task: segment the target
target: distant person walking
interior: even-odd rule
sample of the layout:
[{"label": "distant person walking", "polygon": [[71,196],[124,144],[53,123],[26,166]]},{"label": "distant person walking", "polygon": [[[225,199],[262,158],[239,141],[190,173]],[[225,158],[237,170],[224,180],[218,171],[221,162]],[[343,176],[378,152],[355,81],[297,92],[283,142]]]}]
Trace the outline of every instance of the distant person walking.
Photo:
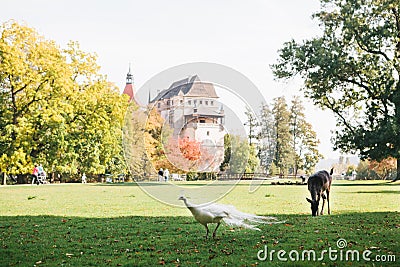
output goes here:
[{"label": "distant person walking", "polygon": [[86,184],[87,182],[86,178],[87,180],[87,178],[85,174],[86,173],[83,173],[81,179],[82,179],[82,183]]},{"label": "distant person walking", "polygon": [[39,173],[39,170],[37,165],[36,164],[32,172],[32,184],[35,183],[38,185],[39,185],[39,181],[38,177]]},{"label": "distant person walking", "polygon": [[38,175],[43,176],[45,179],[46,177],[46,172],[45,172],[43,167],[41,163],[38,167]]},{"label": "distant person walking", "polygon": [[166,183],[169,179],[169,170],[167,169],[166,168],[164,172],[164,177]]},{"label": "distant person walking", "polygon": [[158,177],[160,182],[163,181],[164,173],[162,168],[160,168],[160,170],[158,172]]}]

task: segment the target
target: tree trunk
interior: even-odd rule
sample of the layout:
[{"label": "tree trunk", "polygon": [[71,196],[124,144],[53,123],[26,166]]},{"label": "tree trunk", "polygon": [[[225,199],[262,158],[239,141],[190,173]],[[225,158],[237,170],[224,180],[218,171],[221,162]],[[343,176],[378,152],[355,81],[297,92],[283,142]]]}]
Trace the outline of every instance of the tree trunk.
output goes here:
[{"label": "tree trunk", "polygon": [[6,174],[4,171],[3,175],[3,179],[2,184],[5,185],[7,184],[6,179]]}]

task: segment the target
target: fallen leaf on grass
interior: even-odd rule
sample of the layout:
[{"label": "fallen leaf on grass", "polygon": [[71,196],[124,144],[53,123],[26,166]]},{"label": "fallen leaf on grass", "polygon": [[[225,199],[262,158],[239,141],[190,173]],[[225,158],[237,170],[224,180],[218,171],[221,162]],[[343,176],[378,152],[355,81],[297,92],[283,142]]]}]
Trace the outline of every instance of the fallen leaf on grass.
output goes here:
[{"label": "fallen leaf on grass", "polygon": [[227,255],[229,255],[233,254],[233,248],[232,250],[224,249],[220,251]]}]

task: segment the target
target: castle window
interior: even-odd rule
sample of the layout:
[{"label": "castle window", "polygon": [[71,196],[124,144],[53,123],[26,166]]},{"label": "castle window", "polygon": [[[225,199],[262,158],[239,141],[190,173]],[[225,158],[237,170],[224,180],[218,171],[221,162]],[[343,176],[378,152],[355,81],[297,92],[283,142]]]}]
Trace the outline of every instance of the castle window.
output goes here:
[{"label": "castle window", "polygon": [[204,119],[200,119],[200,123],[205,123],[205,120]]},{"label": "castle window", "polygon": [[180,100],[180,104],[183,104],[183,100]]},{"label": "castle window", "polygon": [[208,101],[205,101],[205,105],[208,105]]},{"label": "castle window", "polygon": [[202,100],[200,100],[199,102],[200,106],[202,104]]},{"label": "castle window", "polygon": [[211,135],[210,134],[209,130],[208,132],[207,130],[207,136]]},{"label": "castle window", "polygon": [[209,103],[212,105],[214,105],[214,102],[212,101]]},{"label": "castle window", "polygon": [[161,107],[161,103],[159,101],[158,106],[159,109]]},{"label": "castle window", "polygon": [[191,105],[191,100],[189,100],[188,103],[188,105]]}]

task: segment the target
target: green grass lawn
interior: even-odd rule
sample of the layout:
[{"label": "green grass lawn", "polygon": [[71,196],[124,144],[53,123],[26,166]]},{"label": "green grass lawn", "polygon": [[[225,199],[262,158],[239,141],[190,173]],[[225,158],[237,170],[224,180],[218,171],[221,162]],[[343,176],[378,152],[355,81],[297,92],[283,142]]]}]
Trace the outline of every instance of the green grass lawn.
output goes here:
[{"label": "green grass lawn", "polygon": [[[335,181],[332,188],[331,201],[332,214],[311,218],[309,205],[304,198],[309,196],[306,186],[264,184],[253,193],[249,193],[249,182],[242,182],[218,202],[235,205],[239,210],[262,215],[273,215],[287,222],[282,224],[260,226],[262,232],[243,229],[233,229],[222,225],[217,233],[217,240],[204,240],[205,228],[193,220],[188,209],[162,203],[150,197],[135,184],[75,184],[6,186],[0,187],[0,266],[157,266],[161,265],[178,266],[263,266],[267,265],[280,266],[284,265],[301,266],[319,265],[332,266],[400,266],[400,218],[399,214],[400,184],[374,181]],[[347,246],[341,251],[353,250],[362,251],[371,250],[370,261],[360,261],[332,260],[326,254],[323,260],[318,261],[322,250],[336,249],[338,258],[341,254],[336,243],[341,237],[347,241]],[[286,250],[287,262],[279,261],[275,251],[272,260],[261,261],[257,257],[257,252],[264,250],[266,245],[268,250]],[[308,260],[292,262],[288,256],[291,249],[301,253],[305,250],[315,250],[317,261]],[[395,256],[398,262],[376,262],[377,255],[383,257]],[[182,185],[189,187],[201,187],[205,182],[188,182]],[[151,184],[146,186],[159,186]]]}]

